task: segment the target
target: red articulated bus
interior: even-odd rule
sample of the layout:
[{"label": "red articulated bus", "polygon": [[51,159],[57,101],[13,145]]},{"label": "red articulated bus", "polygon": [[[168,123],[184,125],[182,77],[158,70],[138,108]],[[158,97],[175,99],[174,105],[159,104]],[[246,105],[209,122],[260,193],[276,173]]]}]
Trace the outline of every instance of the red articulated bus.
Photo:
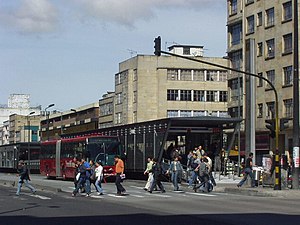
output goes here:
[{"label": "red articulated bus", "polygon": [[117,155],[123,156],[122,146],[117,137],[105,136],[87,136],[83,137],[69,138],[64,139],[42,142],[41,145],[40,173],[48,178],[59,178],[67,179],[74,178],[75,168],[74,157],[84,157],[87,161],[92,160],[97,161],[101,160],[102,164],[104,168],[104,176],[106,177],[115,175],[114,156]]}]

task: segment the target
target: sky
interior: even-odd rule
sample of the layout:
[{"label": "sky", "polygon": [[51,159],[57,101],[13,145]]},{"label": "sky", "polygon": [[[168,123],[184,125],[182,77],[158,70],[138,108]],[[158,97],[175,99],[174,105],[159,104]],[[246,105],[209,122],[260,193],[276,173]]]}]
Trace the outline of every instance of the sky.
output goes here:
[{"label": "sky", "polygon": [[222,0],[0,0],[0,104],[6,104],[10,94],[30,94],[30,103],[32,107],[41,105],[43,109],[54,102],[54,109],[63,111],[96,102],[108,91],[114,91],[114,75],[118,73],[119,63],[139,54],[146,55],[153,55],[154,49],[154,38],[158,36],[162,37],[162,51],[173,44],[204,45],[204,55],[211,57],[221,57],[226,55],[227,38],[226,29],[226,1]]}]

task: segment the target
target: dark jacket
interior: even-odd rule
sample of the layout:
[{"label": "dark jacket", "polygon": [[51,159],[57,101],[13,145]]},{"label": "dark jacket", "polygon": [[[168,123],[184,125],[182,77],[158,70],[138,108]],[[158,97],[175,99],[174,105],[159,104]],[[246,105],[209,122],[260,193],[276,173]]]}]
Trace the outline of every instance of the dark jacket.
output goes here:
[{"label": "dark jacket", "polygon": [[30,181],[29,173],[26,165],[22,165],[18,170],[19,175],[21,180],[28,180]]}]

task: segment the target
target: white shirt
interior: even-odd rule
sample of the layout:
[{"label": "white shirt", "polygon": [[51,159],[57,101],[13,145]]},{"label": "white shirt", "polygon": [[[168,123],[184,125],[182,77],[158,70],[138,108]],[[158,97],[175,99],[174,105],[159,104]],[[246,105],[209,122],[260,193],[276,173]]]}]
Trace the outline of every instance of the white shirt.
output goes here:
[{"label": "white shirt", "polygon": [[103,177],[103,166],[99,165],[95,170],[97,180],[98,179],[99,181],[100,177]]}]

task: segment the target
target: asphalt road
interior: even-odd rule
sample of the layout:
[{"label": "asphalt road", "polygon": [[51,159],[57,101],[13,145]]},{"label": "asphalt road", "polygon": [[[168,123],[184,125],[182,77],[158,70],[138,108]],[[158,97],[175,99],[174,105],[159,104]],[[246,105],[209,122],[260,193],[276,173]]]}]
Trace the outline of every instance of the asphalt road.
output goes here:
[{"label": "asphalt road", "polygon": [[123,182],[128,194],[127,196],[115,196],[115,188],[113,183],[104,185],[106,195],[98,196],[94,192],[90,198],[83,195],[79,195],[75,198],[71,196],[72,186],[72,182],[54,181],[46,181],[48,186],[52,183],[63,187],[64,191],[60,192],[38,191],[37,195],[32,195],[25,188],[19,197],[15,196],[16,188],[8,185],[4,186],[0,186],[0,224],[3,225],[69,225],[86,224],[107,225],[121,224],[128,225],[154,225],[158,224],[163,225],[195,224],[212,225],[265,225],[269,224],[276,225],[295,225],[299,224],[300,218],[300,199],[292,198],[258,197],[237,195],[213,192],[209,194],[195,193],[191,191],[181,192],[173,192],[167,184],[167,193],[162,194],[158,192],[151,194],[142,190],[144,183],[131,181]]}]

